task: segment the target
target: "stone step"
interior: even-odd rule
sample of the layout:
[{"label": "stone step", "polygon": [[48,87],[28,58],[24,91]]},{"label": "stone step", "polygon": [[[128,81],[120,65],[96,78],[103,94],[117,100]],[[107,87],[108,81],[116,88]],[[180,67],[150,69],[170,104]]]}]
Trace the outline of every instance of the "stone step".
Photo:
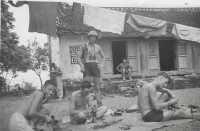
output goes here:
[{"label": "stone step", "polygon": [[[191,77],[187,78],[178,76],[174,76],[176,77],[173,77],[174,82],[174,86],[170,88],[173,89],[180,89],[191,88],[200,87],[200,77],[196,78],[195,76],[195,78]],[[141,80],[150,81],[153,79],[151,78],[147,78],[149,79],[140,79],[129,81],[122,81],[118,80],[118,81],[113,80],[113,82],[111,79],[111,85],[114,86],[122,87],[125,86],[123,87],[130,86],[134,86],[137,80]]]},{"label": "stone step", "polygon": [[[154,79],[151,77],[149,78],[141,78],[130,80],[122,81],[124,80],[118,79],[109,79],[103,80],[102,85],[103,88],[105,88],[105,90],[109,90],[109,88],[113,88],[110,90],[116,90],[120,87],[135,87],[137,79],[138,80],[142,80],[150,82]],[[174,81],[174,85],[169,89],[180,89],[191,88],[200,87],[200,75],[199,77],[195,77],[189,76],[190,77],[178,76],[172,76],[172,78]],[[70,81],[65,81],[63,84],[66,89],[70,89],[75,90],[80,88],[81,84],[81,82],[77,81],[72,82]]]}]

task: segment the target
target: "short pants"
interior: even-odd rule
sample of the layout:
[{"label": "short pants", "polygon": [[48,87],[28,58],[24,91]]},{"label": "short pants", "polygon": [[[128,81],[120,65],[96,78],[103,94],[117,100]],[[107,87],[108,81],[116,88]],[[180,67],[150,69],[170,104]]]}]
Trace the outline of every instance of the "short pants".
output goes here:
[{"label": "short pants", "polygon": [[100,77],[100,70],[97,63],[93,62],[89,62],[91,63],[85,63],[85,68],[84,77]]},{"label": "short pants", "polygon": [[[89,113],[84,115],[84,116],[77,113],[73,113],[71,114],[70,115],[70,120],[72,124],[84,124],[87,120],[89,116],[90,118],[90,114]],[[97,118],[102,118],[107,111],[107,107],[105,106],[100,106],[102,107],[98,107],[96,114],[96,118],[99,119]],[[81,114],[81,111],[80,112]]]},{"label": "short pants", "polygon": [[27,120],[26,119],[21,113],[16,112],[10,117],[9,126],[9,130],[12,131],[34,131],[30,125],[29,125]]},{"label": "short pants", "polygon": [[146,122],[159,122],[163,120],[163,111],[161,110],[153,110],[149,112],[144,116],[143,115],[143,120]]},{"label": "short pants", "polygon": [[87,120],[87,115],[83,116],[79,116],[81,115],[77,113],[72,113],[74,114],[70,114],[70,120],[72,124],[84,124]]}]

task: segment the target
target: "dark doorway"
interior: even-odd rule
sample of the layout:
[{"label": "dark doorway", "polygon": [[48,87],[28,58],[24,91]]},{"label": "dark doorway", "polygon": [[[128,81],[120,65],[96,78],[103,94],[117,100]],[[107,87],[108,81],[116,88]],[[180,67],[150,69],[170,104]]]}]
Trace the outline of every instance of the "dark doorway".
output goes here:
[{"label": "dark doorway", "polygon": [[160,40],[159,43],[159,47],[160,63],[160,70],[162,71],[166,71],[175,70],[176,60],[176,47],[175,40]]},{"label": "dark doorway", "polygon": [[124,60],[122,59],[126,59],[127,54],[126,49],[126,42],[124,41],[113,41],[112,44],[112,48],[113,62],[113,70],[114,74],[118,74],[121,73],[116,70],[117,65],[118,65]]}]

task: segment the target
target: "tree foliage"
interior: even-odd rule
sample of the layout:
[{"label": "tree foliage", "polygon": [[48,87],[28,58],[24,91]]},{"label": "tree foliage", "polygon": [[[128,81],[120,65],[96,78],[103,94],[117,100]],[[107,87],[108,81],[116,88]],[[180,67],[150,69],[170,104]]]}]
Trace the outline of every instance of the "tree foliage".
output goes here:
[{"label": "tree foliage", "polygon": [[34,42],[30,43],[29,44],[29,48],[31,51],[32,68],[32,69],[36,74],[39,78],[40,79],[41,89],[43,86],[42,82],[43,83],[41,76],[42,71],[46,71],[49,70],[49,56],[48,47],[48,43],[45,44],[44,47],[39,46],[39,44],[35,39]]},{"label": "tree foliage", "polygon": [[8,73],[13,73],[13,76],[16,76],[16,71],[25,71],[30,68],[31,68],[30,50],[27,47],[18,45],[18,37],[16,33],[12,31],[14,27],[13,23],[15,20],[13,16],[13,13],[9,11],[9,8],[8,3],[3,0],[1,2],[1,35],[0,54],[0,76],[5,79],[6,79],[4,74],[10,72]]},{"label": "tree foliage", "polygon": [[3,0],[1,2],[1,53],[0,57],[1,69],[1,73],[4,72],[8,72],[9,70],[13,72],[20,71],[25,71],[30,68],[31,64],[30,57],[30,53],[27,47],[18,45],[18,37],[16,33],[12,31],[14,27],[13,23],[15,20],[12,13],[8,10],[9,8],[8,4]]}]

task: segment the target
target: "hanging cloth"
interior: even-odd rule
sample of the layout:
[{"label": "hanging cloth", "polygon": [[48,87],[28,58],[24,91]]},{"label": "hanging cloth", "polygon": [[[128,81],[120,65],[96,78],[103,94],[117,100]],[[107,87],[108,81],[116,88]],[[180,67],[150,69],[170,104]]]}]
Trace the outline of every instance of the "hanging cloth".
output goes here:
[{"label": "hanging cloth", "polygon": [[200,42],[200,36],[199,38],[200,34],[200,29],[198,28],[187,26],[179,24],[175,24],[175,26],[172,31],[172,34],[176,37],[180,39],[192,41],[196,42]]},{"label": "hanging cloth", "polygon": [[29,8],[29,32],[34,32],[43,33],[51,35],[55,35],[56,33],[56,26],[57,8],[57,2],[36,2],[30,1],[28,2]]},{"label": "hanging cloth", "polygon": [[162,20],[156,19],[151,18],[137,15],[133,14],[129,15],[129,17],[127,21],[128,24],[131,25],[132,28],[136,31],[140,32],[144,33],[142,32],[147,32],[157,30],[163,27],[167,22]]},{"label": "hanging cloth", "polygon": [[173,24],[166,21],[161,20],[147,17],[137,15],[133,14],[129,14],[127,19],[126,22],[127,23],[129,28],[126,28],[126,32],[129,33],[137,33],[146,37],[151,37],[164,36],[171,35],[172,27],[173,29]]},{"label": "hanging cloth", "polygon": [[110,32],[120,34],[124,31],[125,17],[126,14],[122,12],[110,10],[111,9],[106,9],[102,8],[94,7],[86,5],[82,5],[84,6],[84,12],[83,23],[86,25],[91,26],[103,32]]}]

